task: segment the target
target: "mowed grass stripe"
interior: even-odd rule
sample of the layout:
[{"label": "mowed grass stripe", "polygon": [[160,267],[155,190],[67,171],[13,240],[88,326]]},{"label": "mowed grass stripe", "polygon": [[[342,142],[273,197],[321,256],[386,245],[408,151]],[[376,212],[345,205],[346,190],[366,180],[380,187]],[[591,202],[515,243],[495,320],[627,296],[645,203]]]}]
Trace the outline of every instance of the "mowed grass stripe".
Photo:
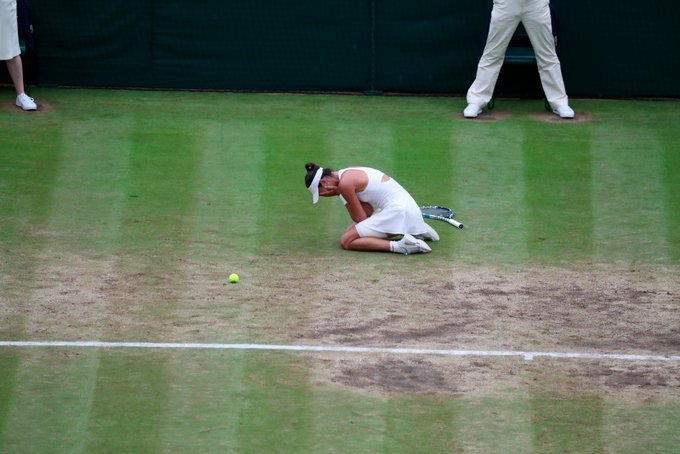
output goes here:
[{"label": "mowed grass stripe", "polygon": [[593,256],[593,229],[594,217],[592,207],[592,148],[590,128],[586,125],[572,124],[545,124],[540,122],[526,123],[522,147],[524,156],[524,172],[523,176],[527,223],[527,249],[532,260],[540,262],[547,261],[568,262],[588,260]]},{"label": "mowed grass stripe", "polygon": [[92,255],[111,254],[119,240],[122,212],[127,202],[127,189],[131,152],[135,141],[131,136],[133,124],[130,118],[124,116],[116,119],[93,119],[64,121],[59,164],[50,214],[50,230],[61,245],[76,254],[85,253]]},{"label": "mowed grass stripe", "polygon": [[[374,452],[454,452],[461,449],[463,443],[459,433],[456,429],[460,427],[462,415],[460,402],[448,396],[420,396],[394,395],[387,398],[385,404],[386,428],[382,446]],[[384,379],[389,380],[390,376]]]},{"label": "mowed grass stripe", "polygon": [[680,425],[680,413],[678,409],[677,400],[672,401],[659,398],[654,405],[641,405],[633,407],[613,405],[611,401],[605,402],[604,409],[603,445],[607,452],[628,453],[648,452],[653,453],[675,453],[680,445],[680,433],[677,429]]},{"label": "mowed grass stripe", "polygon": [[[243,285],[225,287],[229,274],[237,273],[245,284],[259,282],[266,286],[266,279],[256,272],[259,265],[253,258],[257,256],[259,239],[258,224],[262,211],[258,209],[260,198],[265,191],[265,182],[261,177],[264,160],[264,128],[260,123],[251,121],[228,120],[224,122],[209,121],[196,130],[196,145],[200,150],[200,161],[197,172],[194,195],[194,207],[190,222],[190,233],[186,240],[187,255],[182,265],[186,273],[186,290],[176,299],[185,303],[176,307],[173,312],[175,320],[183,320],[182,329],[177,332],[178,337],[192,336],[212,338],[244,339],[245,333],[242,325],[230,326],[228,320],[234,317],[246,320],[251,319],[253,307],[239,303],[239,291],[246,291]],[[217,326],[228,326],[228,331],[205,330],[206,326]]]},{"label": "mowed grass stripe", "polygon": [[235,452],[239,448],[237,435],[240,426],[251,423],[242,417],[243,409],[255,403],[244,400],[244,395],[251,385],[250,380],[244,374],[245,365],[248,361],[248,353],[243,351],[231,351],[229,352],[211,352],[199,355],[188,353],[172,354],[167,365],[169,373],[168,379],[167,405],[169,409],[162,424],[159,444],[161,452],[204,452],[218,449],[227,452]]},{"label": "mowed grass stripe", "polygon": [[[520,123],[508,122],[466,122],[450,134],[451,151],[449,157],[443,157],[439,165],[451,168],[454,176],[449,180],[451,197],[458,202],[453,204],[457,217],[466,227],[460,231],[450,228],[446,235],[455,238],[456,244],[454,252],[456,261],[485,260],[512,263],[522,263],[527,259],[526,232],[527,217],[524,179],[525,164],[522,143],[524,131]],[[440,231],[449,227],[443,224]]]},{"label": "mowed grass stripe", "polygon": [[[198,130],[196,126],[199,121],[191,121],[180,116],[176,118],[147,117],[139,115],[136,119],[132,132],[133,147],[130,162],[130,169],[127,175],[129,196],[120,220],[120,239],[116,246],[116,272],[121,286],[128,286],[127,293],[137,295],[123,307],[112,305],[110,309],[119,322],[111,326],[112,330],[107,336],[118,338],[128,330],[143,330],[147,336],[154,337],[166,332],[159,320],[170,319],[177,304],[186,293],[187,271],[185,264],[190,252],[187,244],[191,235],[196,193],[196,182],[201,150],[196,148]],[[120,325],[127,320],[135,323],[130,326]]]},{"label": "mowed grass stripe", "polygon": [[165,252],[182,256],[186,253],[186,241],[189,230],[196,190],[195,181],[201,150],[196,147],[197,140],[195,134],[200,122],[181,117],[169,118],[137,115],[132,133],[133,148],[128,176],[128,185],[129,197],[122,223],[122,234],[119,252],[147,255],[151,252],[155,255]]},{"label": "mowed grass stripe", "polygon": [[680,134],[677,129],[677,122],[668,129],[664,129],[659,138],[663,152],[663,178],[665,189],[665,210],[667,221],[667,230],[666,235],[669,248],[669,256],[674,264],[680,263],[680,153]]},{"label": "mowed grass stripe", "polygon": [[[44,193],[52,198],[43,206],[48,215],[42,227],[37,222],[33,227],[43,230],[51,240],[42,251],[36,253],[36,274],[44,284],[33,290],[27,299],[29,306],[37,309],[25,311],[24,329],[30,333],[45,332],[44,315],[39,308],[53,305],[55,288],[60,283],[52,279],[54,270],[65,258],[61,249],[55,249],[56,245],[69,245],[68,249],[76,255],[85,252],[96,255],[110,250],[117,239],[117,226],[124,200],[120,188],[120,176],[125,174],[129,156],[129,124],[124,117],[121,121],[108,121],[78,120],[66,122],[51,150],[55,157],[51,185]],[[67,384],[59,381],[44,383],[39,370],[44,364],[37,364],[28,357],[22,357],[14,371],[20,378],[14,391],[17,399],[8,411],[13,428],[9,433],[21,435],[16,438],[7,438],[5,442],[16,447],[36,436],[35,429],[45,431],[38,439],[49,440],[66,451],[80,451],[87,423],[98,362],[98,355],[86,355],[87,360],[76,362],[54,362],[52,370],[57,371]],[[63,314],[73,312],[72,320],[79,321],[83,308],[63,304],[58,310]],[[30,390],[49,387],[49,401],[32,402],[37,393]],[[54,418],[65,401],[79,412],[64,413],[58,418]],[[70,383],[78,383],[76,390],[70,387]],[[24,432],[28,428],[35,428],[29,433]],[[31,444],[23,446],[31,451]],[[64,438],[53,438],[60,433]]]},{"label": "mowed grass stripe", "polygon": [[455,429],[455,445],[457,450],[475,452],[529,453],[535,452],[533,434],[534,426],[532,410],[528,404],[529,390],[515,390],[499,396],[485,396],[478,399],[462,400],[455,407],[456,420]]},{"label": "mowed grass stripe", "polygon": [[[123,282],[128,274],[135,274],[134,287],[129,291],[142,297],[125,303],[125,307],[110,306],[111,315],[120,322],[112,323],[105,337],[118,338],[128,330],[143,327],[147,335],[155,337],[168,330],[158,321],[171,318],[181,297],[186,294],[186,270],[183,266],[189,253],[187,244],[190,237],[196,187],[195,183],[201,150],[196,147],[197,119],[188,119],[180,115],[172,117],[146,115],[142,112],[135,117],[131,134],[132,146],[127,182],[128,199],[120,219],[120,235],[116,250],[116,273]],[[95,392],[88,429],[86,450],[96,452],[106,450],[154,452],[162,445],[161,431],[165,424],[170,373],[167,356],[157,354],[152,362],[134,354],[121,357],[103,355],[97,368]],[[134,313],[134,326],[120,325]]]},{"label": "mowed grass stripe", "polygon": [[90,416],[91,400],[94,393],[94,383],[92,371],[96,371],[100,352],[80,354],[66,351],[59,355],[51,355],[44,352],[34,352],[14,356],[14,352],[10,352],[8,357],[16,359],[16,386],[11,393],[11,405],[5,419],[5,434],[0,433],[0,452],[31,452],[35,453],[66,452],[82,452]]},{"label": "mowed grass stripe", "polygon": [[584,394],[566,399],[560,394],[549,393],[543,390],[535,389],[529,401],[531,409],[533,434],[533,441],[535,452],[605,452],[606,448],[603,437],[605,428],[605,401],[601,396]]},{"label": "mowed grass stripe", "polygon": [[5,451],[6,449],[7,440],[12,436],[11,419],[9,419],[10,411],[13,401],[17,399],[15,389],[17,382],[17,371],[19,366],[20,356],[16,353],[11,353],[3,349],[0,353],[0,369],[3,373],[0,373],[0,450]]},{"label": "mowed grass stripe", "polygon": [[259,214],[260,198],[267,189],[262,174],[265,158],[263,125],[256,120],[205,121],[195,132],[197,138],[194,152],[200,155],[193,198],[193,214],[191,220],[191,236],[188,246],[191,251],[191,256],[223,261],[237,270],[240,264],[233,261],[242,254],[254,253],[258,241],[257,224]]},{"label": "mowed grass stripe", "polygon": [[[120,226],[127,199],[126,191],[131,149],[131,123],[127,117],[122,119],[97,121],[91,119],[66,121],[64,125],[59,164],[47,228],[52,242],[40,253],[40,285],[35,285],[30,300],[34,308],[27,320],[27,330],[34,333],[49,333],[50,327],[45,327],[45,313],[57,313],[62,326],[68,323],[72,336],[85,335],[100,337],[103,333],[94,328],[96,322],[107,317],[109,307],[99,291],[108,279],[116,275],[114,253],[120,238]],[[58,335],[68,334],[62,331]]]},{"label": "mowed grass stripe", "polygon": [[665,204],[665,180],[658,177],[664,174],[663,149],[652,130],[629,125],[625,128],[618,128],[610,122],[594,125],[593,156],[593,195],[595,254],[598,261],[629,261],[649,263],[668,263],[669,251],[667,241],[668,215]]},{"label": "mowed grass stripe", "polygon": [[[185,295],[180,299],[188,303],[175,309],[174,314],[185,321],[188,330],[195,320],[198,326],[224,321],[224,314],[229,311],[238,311],[242,319],[249,319],[253,307],[243,305],[233,308],[230,301],[206,300],[206,287],[214,289],[225,283],[229,273],[236,272],[247,282],[256,279],[251,262],[242,258],[255,254],[258,236],[257,225],[260,211],[252,208],[259,206],[265,183],[261,178],[264,155],[264,129],[260,123],[253,121],[227,120],[223,121],[206,121],[196,133],[196,148],[200,155],[196,180],[195,202],[190,235],[187,247],[190,252],[187,259],[192,269]],[[207,355],[173,355],[169,357],[167,405],[171,409],[162,425],[160,439],[161,451],[199,451],[220,448],[227,452],[237,450],[237,428],[242,424],[241,413],[244,402],[240,395],[250,385],[243,375],[247,352],[234,351],[223,354]],[[232,339],[242,338],[238,326],[229,325],[228,331],[222,334]],[[203,336],[201,332],[190,335]]]},{"label": "mowed grass stripe", "polygon": [[2,300],[0,307],[0,336],[23,337],[25,318],[21,309],[30,298],[31,291],[26,284],[42,278],[37,270],[41,265],[41,251],[51,242],[51,232],[47,230],[61,151],[61,130],[53,128],[34,128],[29,124],[16,124],[13,120],[3,118],[0,124],[0,174],[0,294]]},{"label": "mowed grass stripe", "polygon": [[267,354],[246,355],[244,363],[243,378],[248,385],[241,392],[240,419],[236,432],[236,445],[238,449],[247,452],[309,452],[310,438],[314,429],[311,423],[313,416],[314,395],[310,388],[309,371],[303,367],[295,367],[295,360],[287,355],[278,357]]},{"label": "mowed grass stripe", "polygon": [[0,213],[3,221],[0,225],[0,232],[4,246],[12,243],[15,247],[0,249],[2,256],[12,254],[23,255],[24,251],[39,249],[43,246],[46,232],[43,230],[51,212],[52,197],[58,172],[61,149],[61,131],[48,131],[41,137],[33,136],[33,132],[22,138],[28,141],[35,139],[34,146],[28,150],[11,143],[0,154]]},{"label": "mowed grass stripe", "polygon": [[169,385],[166,354],[155,354],[150,358],[144,355],[129,354],[123,356],[104,353],[100,357],[93,402],[87,429],[85,452],[159,452],[161,445],[160,433],[166,422],[167,414],[167,397]]}]

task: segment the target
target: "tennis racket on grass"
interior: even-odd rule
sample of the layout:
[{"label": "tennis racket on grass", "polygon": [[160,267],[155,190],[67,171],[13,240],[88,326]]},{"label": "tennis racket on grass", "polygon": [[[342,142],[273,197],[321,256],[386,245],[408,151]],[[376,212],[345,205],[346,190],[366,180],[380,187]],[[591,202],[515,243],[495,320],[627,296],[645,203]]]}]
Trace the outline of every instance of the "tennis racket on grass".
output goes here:
[{"label": "tennis racket on grass", "polygon": [[459,229],[463,229],[463,224],[453,219],[455,212],[451,209],[446,207],[440,206],[424,206],[420,207],[423,217],[427,219],[433,219],[443,221],[448,223]]}]

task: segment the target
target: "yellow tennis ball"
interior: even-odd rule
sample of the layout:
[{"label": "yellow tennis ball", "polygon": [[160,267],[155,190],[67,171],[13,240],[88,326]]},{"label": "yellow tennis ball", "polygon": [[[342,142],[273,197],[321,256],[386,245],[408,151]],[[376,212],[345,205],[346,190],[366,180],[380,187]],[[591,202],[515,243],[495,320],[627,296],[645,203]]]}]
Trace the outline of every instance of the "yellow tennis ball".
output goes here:
[{"label": "yellow tennis ball", "polygon": [[239,282],[239,278],[238,274],[234,273],[233,273],[229,275],[229,283],[237,283]]}]

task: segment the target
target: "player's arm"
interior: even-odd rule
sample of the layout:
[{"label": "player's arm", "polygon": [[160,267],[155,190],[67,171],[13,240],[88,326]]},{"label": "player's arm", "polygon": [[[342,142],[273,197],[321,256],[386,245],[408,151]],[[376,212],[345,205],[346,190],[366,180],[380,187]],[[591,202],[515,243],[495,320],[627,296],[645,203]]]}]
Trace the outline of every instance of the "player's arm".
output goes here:
[{"label": "player's arm", "polygon": [[364,205],[358,198],[356,192],[357,184],[361,183],[355,175],[345,174],[339,184],[339,190],[346,202],[346,207],[352,220],[357,223],[363,221],[369,216]]},{"label": "player's arm", "polygon": [[368,218],[369,217],[374,213],[374,207],[370,204],[365,202],[361,202],[361,205],[365,212]]},{"label": "player's arm", "polygon": [[341,190],[341,193],[347,202],[346,207],[352,220],[357,223],[362,221],[368,218],[366,211],[357,197],[356,192],[352,191],[347,191],[346,193]]}]

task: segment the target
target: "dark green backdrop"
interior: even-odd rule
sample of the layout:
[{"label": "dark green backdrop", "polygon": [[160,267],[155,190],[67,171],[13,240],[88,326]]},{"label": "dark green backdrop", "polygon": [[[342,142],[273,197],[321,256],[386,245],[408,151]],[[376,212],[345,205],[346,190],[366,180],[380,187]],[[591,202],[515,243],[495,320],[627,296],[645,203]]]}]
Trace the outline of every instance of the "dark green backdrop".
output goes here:
[{"label": "dark green backdrop", "polygon": [[[463,94],[473,79],[481,45],[481,35],[490,14],[491,0],[184,0],[31,0],[39,66],[37,83],[48,85],[66,85],[246,90],[375,91]],[[674,29],[680,21],[680,6],[673,0],[640,1],[636,0],[555,0],[561,27],[560,52],[567,89],[572,96],[680,96],[677,81],[680,75],[680,42]],[[510,78],[512,68],[505,68],[501,78]]]}]

